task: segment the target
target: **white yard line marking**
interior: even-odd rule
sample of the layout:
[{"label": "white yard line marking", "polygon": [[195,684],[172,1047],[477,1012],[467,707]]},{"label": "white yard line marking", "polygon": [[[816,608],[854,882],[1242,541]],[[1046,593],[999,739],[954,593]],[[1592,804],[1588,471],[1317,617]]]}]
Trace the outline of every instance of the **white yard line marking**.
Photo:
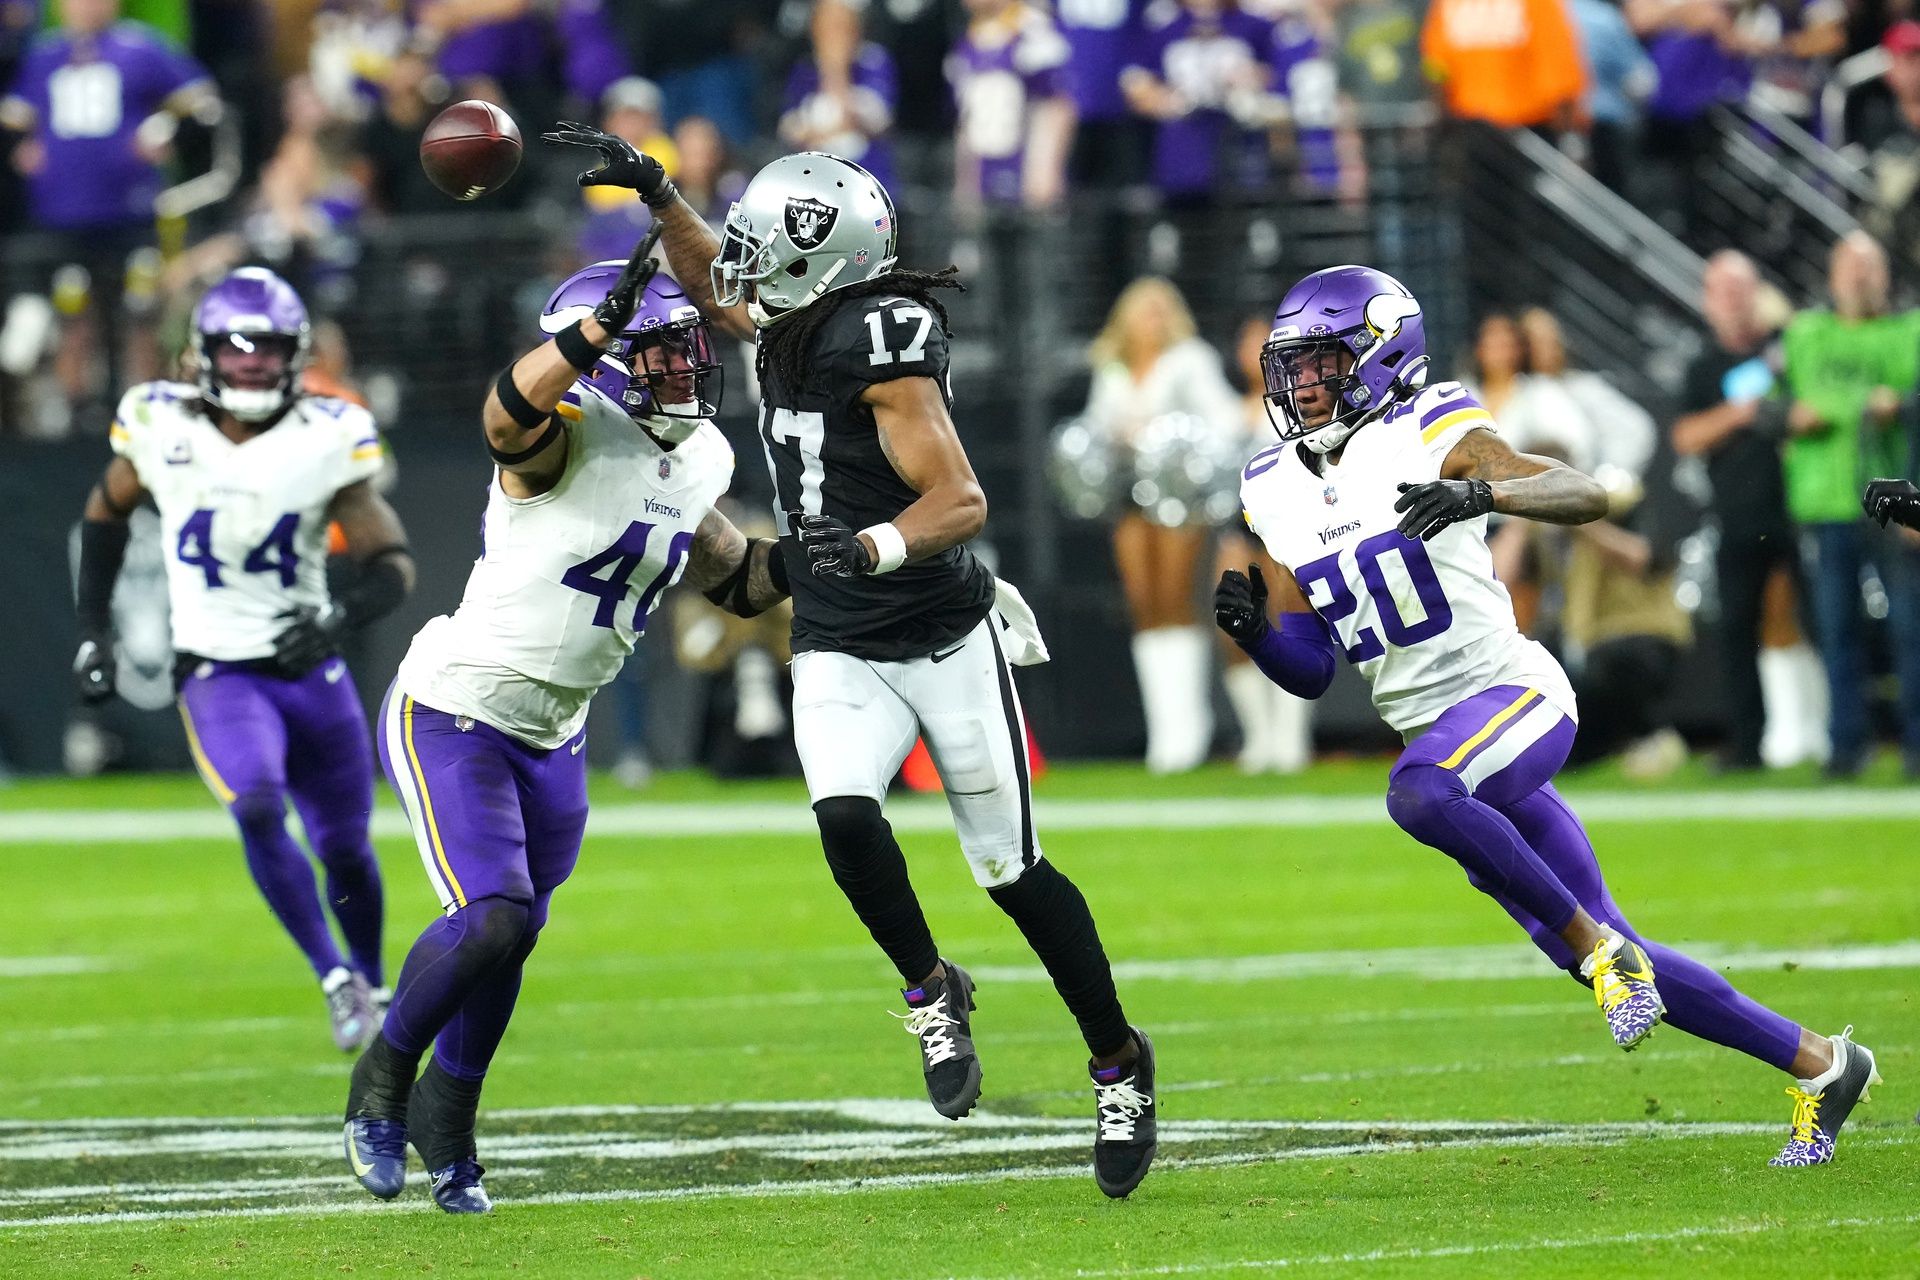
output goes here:
[{"label": "white yard line marking", "polygon": [[[1298,952],[1264,955],[1115,962],[1113,970],[1116,981],[1173,981],[1239,983],[1298,978],[1417,977],[1423,980],[1498,980],[1559,977],[1559,972],[1535,949],[1524,943],[1451,947],[1421,947]],[[1815,970],[1901,969],[1920,967],[1920,940],[1899,943],[1797,948],[1728,946],[1714,943],[1677,943],[1675,947],[1703,963],[1730,969],[1776,969],[1787,967]],[[1033,983],[1051,981],[1039,965],[979,965],[971,970],[981,981]]]},{"label": "white yard line marking", "polygon": [[[1159,1167],[1165,1171],[1310,1159],[1410,1153],[1437,1148],[1493,1149],[1617,1144],[1664,1128],[1674,1137],[1695,1137],[1772,1130],[1779,1126],[1719,1125],[1598,1125],[1536,1126],[1533,1132],[1484,1133],[1502,1127],[1455,1123],[1454,1132],[1464,1129],[1473,1136],[1448,1137],[1443,1126],[1409,1141],[1364,1141],[1322,1146],[1163,1159]],[[1084,1168],[1072,1166],[1023,1166],[955,1172],[926,1172],[815,1179],[778,1179],[749,1183],[513,1195],[510,1187],[494,1187],[510,1211],[523,1206],[833,1195],[934,1186],[1086,1177]],[[330,1202],[173,1210],[163,1209],[55,1214],[0,1220],[0,1232],[29,1227],[117,1225],[173,1220],[324,1216],[381,1211],[387,1207],[362,1197]],[[1338,1122],[1324,1126],[1334,1133],[1361,1129],[1367,1122]],[[1283,1122],[1243,1122],[1270,1129],[1296,1128]],[[1371,1127],[1383,1133],[1406,1127],[1381,1122]],[[418,1202],[386,1211],[423,1211]],[[344,1173],[335,1183],[350,1194]],[[190,1191],[194,1184],[179,1184],[180,1191]],[[887,1109],[906,1104],[887,1100]]]},{"label": "white yard line marking", "polygon": [[114,962],[106,958],[85,956],[0,956],[0,979],[57,976],[102,972],[115,967]]},{"label": "white yard line marking", "polygon": [[[1263,1271],[1319,1266],[1348,1266],[1385,1262],[1471,1257],[1500,1254],[1675,1242],[1695,1239],[1796,1232],[1905,1226],[1920,1223],[1920,1213],[1901,1216],[1853,1217],[1806,1221],[1769,1220],[1678,1228],[1666,1231],[1641,1231],[1551,1239],[1395,1249],[1257,1259],[1237,1259],[1131,1268],[1077,1269],[1063,1274],[1079,1280],[1111,1280],[1123,1277],[1183,1276],[1239,1271]],[[1005,1280],[1022,1280],[1016,1275]]]},{"label": "white yard line marking", "polygon": [[[1389,825],[1381,795],[1247,797],[1172,797],[1156,800],[1043,799],[1036,801],[1036,823],[1045,831],[1098,831],[1125,829],[1171,830]],[[1778,822],[1788,820],[1920,818],[1920,788],[1889,789],[1779,790],[1688,792],[1575,791],[1567,797],[1585,821],[1608,823]],[[798,794],[793,801],[632,803],[597,806],[589,819],[590,837],[674,837],[720,835],[817,836],[816,820]],[[232,839],[232,822],[218,809],[92,809],[78,822],[76,811],[22,810],[0,815],[0,844],[121,844]],[[952,818],[943,800],[904,796],[888,804],[888,817],[895,830],[919,834],[952,832]],[[410,831],[397,807],[383,807],[374,814],[374,833],[382,838],[409,839]]]}]

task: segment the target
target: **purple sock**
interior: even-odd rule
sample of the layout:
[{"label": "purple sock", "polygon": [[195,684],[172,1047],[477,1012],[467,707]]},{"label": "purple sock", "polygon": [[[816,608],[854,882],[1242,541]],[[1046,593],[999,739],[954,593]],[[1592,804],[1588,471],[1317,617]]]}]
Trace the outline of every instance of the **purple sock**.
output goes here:
[{"label": "purple sock", "polygon": [[344,963],[328,925],[309,860],[286,829],[284,802],[278,790],[253,790],[236,796],[229,808],[241,832],[248,868],[269,906],[320,977]]},{"label": "purple sock", "polygon": [[1401,763],[1392,773],[1387,798],[1387,810],[1397,825],[1419,841],[1447,853],[1464,867],[1472,883],[1483,891],[1516,904],[1555,933],[1569,925],[1579,907],[1575,897],[1502,813],[1470,795],[1466,781],[1454,771],[1424,762]]},{"label": "purple sock", "polygon": [[[1801,1027],[1739,992],[1717,971],[1677,951],[1642,937],[1629,925],[1606,887],[1591,842],[1578,818],[1550,784],[1504,809],[1530,846],[1539,851],[1594,918],[1617,929],[1643,946],[1652,961],[1658,989],[1667,1006],[1666,1022],[1698,1037],[1742,1052],[1783,1070],[1789,1070],[1799,1048]],[[1539,948],[1563,968],[1573,968],[1579,959],[1553,931],[1537,926],[1528,928]]]},{"label": "purple sock", "polygon": [[502,1039],[513,1012],[522,983],[524,965],[545,922],[550,894],[541,894],[534,903],[520,944],[475,987],[434,1041],[434,1059],[447,1074],[463,1081],[482,1080]]},{"label": "purple sock", "polygon": [[468,999],[520,946],[530,917],[526,904],[490,896],[476,901],[435,921],[419,936],[402,966],[382,1034],[396,1051],[418,1058]]}]

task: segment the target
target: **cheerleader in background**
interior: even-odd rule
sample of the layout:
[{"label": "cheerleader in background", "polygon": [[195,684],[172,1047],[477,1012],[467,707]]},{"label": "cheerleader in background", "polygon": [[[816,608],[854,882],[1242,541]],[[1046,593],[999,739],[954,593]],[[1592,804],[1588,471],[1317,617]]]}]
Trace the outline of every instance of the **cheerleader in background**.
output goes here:
[{"label": "cheerleader in background", "polygon": [[[1211,563],[1206,554],[1210,531],[1201,512],[1186,511],[1182,523],[1166,523],[1166,507],[1126,510],[1113,529],[1115,557],[1133,626],[1132,651],[1147,722],[1147,766],[1156,774],[1191,770],[1206,760],[1213,734],[1210,688],[1210,627],[1199,619],[1197,574]],[[1193,317],[1177,288],[1162,277],[1141,277],[1124,288],[1089,351],[1094,373],[1084,421],[1123,449],[1133,449],[1150,421],[1168,414],[1191,414],[1224,433],[1238,433],[1242,413],[1215,351],[1197,336]]]}]

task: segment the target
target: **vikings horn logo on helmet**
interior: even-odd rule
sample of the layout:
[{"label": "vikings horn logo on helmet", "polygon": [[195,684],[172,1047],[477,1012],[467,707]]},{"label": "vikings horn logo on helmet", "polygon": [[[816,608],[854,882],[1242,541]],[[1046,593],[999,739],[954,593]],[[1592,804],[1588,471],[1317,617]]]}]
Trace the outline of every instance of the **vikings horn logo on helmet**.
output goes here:
[{"label": "vikings horn logo on helmet", "polygon": [[1420,313],[1419,304],[1408,294],[1379,293],[1370,298],[1365,307],[1364,316],[1368,330],[1379,340],[1387,340],[1397,336],[1404,321]]},{"label": "vikings horn logo on helmet", "polygon": [[801,250],[811,250],[823,243],[834,227],[839,210],[833,206],[809,197],[792,197],[787,202],[785,210],[785,228],[788,238]]}]

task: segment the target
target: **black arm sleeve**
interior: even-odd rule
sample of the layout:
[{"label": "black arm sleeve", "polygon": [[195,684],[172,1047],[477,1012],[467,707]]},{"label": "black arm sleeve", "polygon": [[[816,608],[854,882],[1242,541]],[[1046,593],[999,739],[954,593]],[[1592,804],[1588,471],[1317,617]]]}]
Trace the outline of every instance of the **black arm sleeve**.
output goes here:
[{"label": "black arm sleeve", "polygon": [[82,520],[80,536],[80,554],[76,592],[76,612],[83,634],[90,636],[106,634],[111,630],[111,602],[118,575],[122,566],[129,537],[129,526],[123,521]]},{"label": "black arm sleeve", "polygon": [[337,597],[335,602],[342,610],[346,627],[353,629],[364,627],[393,611],[404,599],[407,593],[406,580],[398,561],[411,555],[406,547],[397,545],[381,549],[360,564],[358,579]]}]

